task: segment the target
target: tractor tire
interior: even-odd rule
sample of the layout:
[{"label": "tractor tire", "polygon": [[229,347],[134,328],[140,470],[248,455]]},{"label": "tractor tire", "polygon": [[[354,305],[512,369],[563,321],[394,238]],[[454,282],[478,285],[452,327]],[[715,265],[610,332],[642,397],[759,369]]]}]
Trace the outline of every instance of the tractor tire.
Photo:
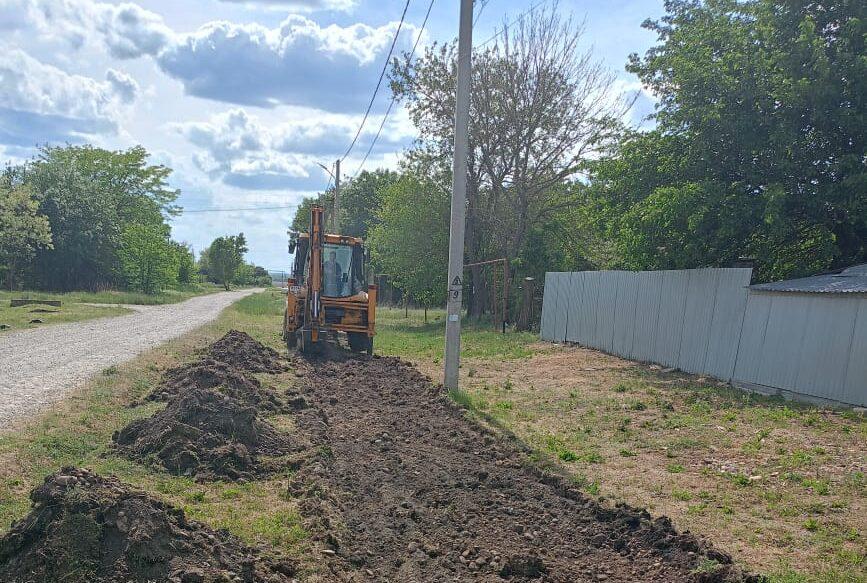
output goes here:
[{"label": "tractor tire", "polygon": [[367,352],[368,354],[372,354],[373,344],[373,338],[366,335],[366,333],[351,333],[353,332],[347,334],[350,350],[355,353]]}]

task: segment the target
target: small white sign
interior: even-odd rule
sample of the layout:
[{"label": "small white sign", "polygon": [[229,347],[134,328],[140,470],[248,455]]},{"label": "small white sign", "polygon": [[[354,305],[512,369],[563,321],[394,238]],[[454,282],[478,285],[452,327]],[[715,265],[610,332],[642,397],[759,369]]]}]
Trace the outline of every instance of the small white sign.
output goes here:
[{"label": "small white sign", "polygon": [[448,316],[448,320],[452,322],[457,322],[459,319],[459,315],[455,314],[453,314]]}]

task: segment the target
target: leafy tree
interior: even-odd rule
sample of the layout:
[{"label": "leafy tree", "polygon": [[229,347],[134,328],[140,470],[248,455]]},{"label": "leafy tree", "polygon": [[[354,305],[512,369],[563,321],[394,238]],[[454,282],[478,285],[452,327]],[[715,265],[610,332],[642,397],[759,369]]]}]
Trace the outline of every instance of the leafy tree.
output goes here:
[{"label": "leafy tree", "polygon": [[196,267],[196,262],[192,250],[189,245],[181,243],[172,242],[177,258],[178,269],[177,278],[178,283],[182,285],[188,285],[194,282]]},{"label": "leafy tree", "polygon": [[[521,254],[531,232],[577,202],[563,186],[576,178],[588,158],[598,155],[613,139],[619,118],[629,105],[614,91],[614,75],[581,49],[583,26],[558,15],[557,11],[542,9],[507,30],[494,46],[475,50],[470,111],[466,239],[467,258],[472,262],[502,257],[512,261]],[[432,45],[419,60],[396,62],[392,70],[392,92],[404,102],[421,138],[406,162],[413,172],[449,191],[453,142],[453,123],[456,77],[456,48],[453,43],[444,46]],[[471,314],[480,315],[487,297],[483,272],[472,268]]]},{"label": "leafy tree", "polygon": [[49,219],[53,236],[53,247],[39,249],[29,271],[34,284],[39,287],[61,290],[81,289],[123,284],[123,269],[118,255],[122,235],[129,225],[165,226],[165,216],[177,213],[179,209],[173,205],[179,191],[168,188],[167,183],[171,170],[161,165],[148,165],[146,152],[141,146],[122,151],[110,151],[86,145],[82,146],[44,147],[36,159],[14,170],[15,180],[29,186],[39,202],[39,212]]},{"label": "leafy tree", "polygon": [[219,237],[212,242],[208,249],[209,277],[217,283],[224,285],[225,289],[229,290],[231,284],[234,280],[237,272],[243,265],[243,256],[247,251],[246,240],[242,232],[236,236]]},{"label": "leafy tree", "polygon": [[179,256],[176,245],[169,240],[167,229],[160,226],[130,224],[122,233],[119,255],[126,281],[133,288],[148,294],[156,293],[177,281],[179,270]]},{"label": "leafy tree", "polygon": [[369,232],[369,242],[372,261],[379,271],[388,274],[395,285],[427,308],[445,301],[447,270],[448,233],[450,200],[448,194],[430,183],[406,175],[383,191],[382,206],[377,217],[377,222]]},{"label": "leafy tree", "polygon": [[340,225],[340,234],[357,237],[367,238],[369,229],[377,224],[378,220],[377,215],[382,203],[382,197],[385,189],[396,182],[399,178],[399,174],[393,171],[382,169],[371,171],[364,171],[341,188],[340,195],[341,218]]},{"label": "leafy tree", "polygon": [[660,99],[654,132],[626,135],[615,155],[598,162],[592,173],[597,223],[616,244],[619,264],[637,268],[677,268],[728,264],[743,254],[757,257],[760,280],[803,275],[867,260],[867,58],[867,3],[851,2],[748,0],[671,1],[666,2],[667,16],[643,25],[658,34],[659,43],[642,58],[632,55],[629,66]]},{"label": "leafy tree", "polygon": [[38,249],[51,248],[52,244],[50,226],[47,218],[38,213],[39,202],[34,199],[30,187],[23,185],[11,185],[8,180],[0,179],[0,273],[5,274],[7,286],[10,290],[14,289],[20,268],[30,260]]}]

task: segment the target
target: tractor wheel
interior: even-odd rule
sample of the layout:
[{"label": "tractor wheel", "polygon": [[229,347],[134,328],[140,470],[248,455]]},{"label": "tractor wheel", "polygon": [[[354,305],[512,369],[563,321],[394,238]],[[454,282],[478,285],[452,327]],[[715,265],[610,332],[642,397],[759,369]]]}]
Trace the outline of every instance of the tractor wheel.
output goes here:
[{"label": "tractor wheel", "polygon": [[366,333],[349,333],[347,334],[349,346],[352,352],[356,353],[367,352],[368,354],[372,354],[373,338],[369,337]]}]

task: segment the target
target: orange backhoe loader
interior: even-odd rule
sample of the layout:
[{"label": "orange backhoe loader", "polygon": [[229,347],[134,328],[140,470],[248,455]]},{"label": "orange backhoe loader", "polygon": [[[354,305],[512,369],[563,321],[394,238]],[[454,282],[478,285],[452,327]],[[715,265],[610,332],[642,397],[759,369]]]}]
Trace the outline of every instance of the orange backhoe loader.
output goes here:
[{"label": "orange backhoe loader", "polygon": [[375,329],[375,312],[377,297],[377,286],[367,285],[364,271],[365,253],[361,238],[324,233],[324,208],[315,205],[311,211],[309,232],[299,234],[290,244],[290,252],[294,252],[295,259],[291,275],[287,282],[288,290],[283,325],[283,338],[291,349],[297,347],[303,352],[316,352],[327,339],[337,339],[344,333],[351,351],[372,354]]}]

